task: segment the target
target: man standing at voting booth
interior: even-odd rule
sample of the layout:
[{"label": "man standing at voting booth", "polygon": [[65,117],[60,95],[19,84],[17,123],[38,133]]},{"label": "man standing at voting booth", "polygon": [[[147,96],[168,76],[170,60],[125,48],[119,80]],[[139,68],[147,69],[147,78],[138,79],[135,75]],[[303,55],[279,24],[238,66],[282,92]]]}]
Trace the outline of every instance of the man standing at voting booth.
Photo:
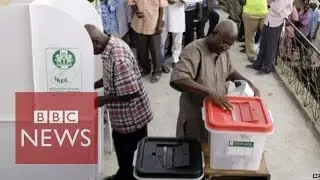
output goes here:
[{"label": "man standing at voting booth", "polygon": [[180,101],[180,107],[176,132],[177,137],[196,137],[201,143],[208,143],[208,133],[204,125],[204,121],[202,120],[201,109],[203,105],[203,101],[206,96],[211,97],[214,103],[223,108],[228,109],[232,109],[232,105],[223,97],[228,93],[228,85],[227,81],[246,80],[257,96],[260,94],[258,89],[249,81],[233,68],[228,50],[236,40],[238,35],[237,25],[231,20],[225,20],[219,23],[211,34],[205,38],[193,41],[183,49],[180,56],[180,60],[176,65],[171,75],[170,85],[175,89],[181,92]]},{"label": "man standing at voting booth", "polygon": [[147,92],[143,85],[142,79],[137,62],[131,49],[125,42],[118,38],[105,34],[93,25],[85,25],[86,28],[92,40],[95,55],[101,54],[103,62],[103,77],[95,83],[95,90],[104,86],[104,96],[99,96],[97,100],[98,106],[102,106],[105,105],[109,112],[111,125],[113,130],[112,134],[119,167],[116,175],[106,178],[106,180],[136,180],[133,176],[133,168],[132,164],[135,151],[140,140],[147,136],[147,125],[153,118],[153,113],[151,109],[150,102]]}]

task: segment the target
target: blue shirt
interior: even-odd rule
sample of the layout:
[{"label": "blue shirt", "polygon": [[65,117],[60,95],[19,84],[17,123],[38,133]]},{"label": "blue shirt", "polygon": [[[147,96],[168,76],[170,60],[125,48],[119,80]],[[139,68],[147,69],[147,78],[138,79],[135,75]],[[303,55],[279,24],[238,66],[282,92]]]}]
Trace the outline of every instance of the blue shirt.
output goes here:
[{"label": "blue shirt", "polygon": [[118,24],[116,15],[116,11],[118,6],[118,1],[116,0],[108,0],[107,2],[105,1],[101,2],[101,13],[103,25],[105,33],[110,34],[118,33]]},{"label": "blue shirt", "polygon": [[310,28],[310,36],[313,37],[316,32],[315,33],[317,26],[319,22],[320,24],[320,12],[318,8],[316,8],[313,12],[312,8],[310,12],[311,13]]}]

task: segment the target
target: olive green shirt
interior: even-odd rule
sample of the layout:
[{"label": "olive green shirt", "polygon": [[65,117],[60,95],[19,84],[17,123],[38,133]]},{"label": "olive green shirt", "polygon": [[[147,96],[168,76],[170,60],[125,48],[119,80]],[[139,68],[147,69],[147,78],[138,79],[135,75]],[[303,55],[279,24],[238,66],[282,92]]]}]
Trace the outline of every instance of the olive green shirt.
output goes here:
[{"label": "olive green shirt", "polygon": [[[172,73],[170,82],[182,79],[190,78],[197,82],[209,88],[219,95],[222,96],[226,95],[228,91],[229,82],[227,82],[227,78],[234,72],[231,62],[229,54],[227,51],[219,55],[216,54],[209,51],[205,38],[194,41],[186,46],[182,51],[180,57],[180,61],[176,65]],[[208,133],[204,126],[204,123],[201,112],[203,102],[203,98],[196,94],[188,92],[182,92],[179,105],[180,107],[178,118],[176,133],[177,137],[196,137],[201,142],[208,142]]]}]

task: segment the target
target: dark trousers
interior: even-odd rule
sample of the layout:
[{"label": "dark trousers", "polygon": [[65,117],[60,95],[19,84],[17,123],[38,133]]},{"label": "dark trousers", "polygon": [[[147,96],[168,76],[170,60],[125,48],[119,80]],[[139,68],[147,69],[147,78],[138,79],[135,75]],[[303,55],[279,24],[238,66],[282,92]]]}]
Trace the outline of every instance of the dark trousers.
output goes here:
[{"label": "dark trousers", "polygon": [[133,29],[129,26],[130,28],[128,34],[128,35],[130,39],[130,46],[134,48],[136,47],[136,43],[137,37],[136,38],[137,35]]},{"label": "dark trousers", "polygon": [[185,41],[184,45],[186,46],[187,45],[194,40],[194,31],[196,24],[194,21],[196,18],[197,20],[197,9],[193,10],[187,11],[185,11],[185,20],[186,26],[185,37]]},{"label": "dark trousers", "polygon": [[207,35],[207,36],[211,33],[212,33],[219,21],[220,16],[219,15],[216,11],[212,10],[213,11],[209,11],[208,20],[209,18],[209,29]]},{"label": "dark trousers", "polygon": [[141,68],[146,71],[151,71],[151,64],[149,58],[149,50],[151,55],[152,61],[153,73],[160,73],[161,71],[160,58],[160,34],[149,35],[139,34],[138,33],[137,43],[136,41],[137,57],[138,61],[140,68]]},{"label": "dark trousers", "polygon": [[167,39],[168,39],[168,43],[167,52],[170,56],[172,54],[172,50],[171,52],[173,40],[172,33],[168,32]]},{"label": "dark trousers", "polygon": [[209,12],[207,8],[202,8],[202,20],[197,23],[196,24],[196,29],[197,39],[204,38],[205,36],[204,28],[206,23],[208,20]]},{"label": "dark trousers", "polygon": [[[241,25],[237,27],[239,27],[239,31],[238,38],[239,40],[243,38],[244,36],[244,25],[243,21],[241,21],[240,24]],[[242,20],[242,16],[241,15],[241,20]]]},{"label": "dark trousers", "polygon": [[261,36],[261,32],[260,28],[259,28],[256,33],[255,38],[255,44],[259,43]]},{"label": "dark trousers", "polygon": [[264,26],[261,33],[260,49],[259,52],[257,59],[254,63],[253,65],[255,69],[259,70],[266,73],[270,73],[273,69],[273,66],[275,62],[277,55],[278,47],[283,24],[277,27],[272,27],[265,25]]},{"label": "dark trousers", "polygon": [[134,170],[132,163],[133,163],[134,153],[137,147],[138,142],[142,139],[147,136],[147,126],[145,126],[145,127],[135,132],[128,134],[121,134],[113,130],[112,135],[114,143],[116,153],[118,162],[119,168],[115,176],[115,180],[136,180],[133,176],[133,168]]}]

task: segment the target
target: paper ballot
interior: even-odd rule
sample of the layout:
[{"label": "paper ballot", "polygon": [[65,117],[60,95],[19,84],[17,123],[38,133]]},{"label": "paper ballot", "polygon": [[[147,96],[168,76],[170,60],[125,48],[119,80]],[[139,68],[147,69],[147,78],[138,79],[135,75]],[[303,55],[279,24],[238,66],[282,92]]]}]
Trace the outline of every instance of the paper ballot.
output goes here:
[{"label": "paper ballot", "polygon": [[227,94],[230,96],[236,96],[253,97],[254,95],[254,93],[252,89],[246,81],[237,81],[241,83],[241,85],[232,90]]}]

